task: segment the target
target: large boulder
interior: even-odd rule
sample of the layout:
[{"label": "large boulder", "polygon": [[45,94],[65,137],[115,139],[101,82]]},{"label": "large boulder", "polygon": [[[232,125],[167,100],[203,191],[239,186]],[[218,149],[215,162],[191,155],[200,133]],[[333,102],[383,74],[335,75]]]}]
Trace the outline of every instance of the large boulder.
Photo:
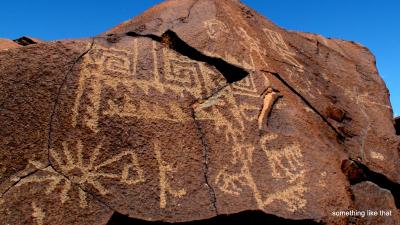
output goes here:
[{"label": "large boulder", "polygon": [[[348,224],[353,218],[332,216],[332,212],[351,209],[363,203],[364,197],[353,199],[368,188],[351,181],[359,167],[365,168],[395,184],[400,183],[399,139],[394,128],[388,90],[377,72],[373,55],[364,47],[356,43],[322,37],[314,34],[286,31],[235,0],[170,0],[152,8],[141,15],[91,39],[45,42],[0,52],[0,190],[0,216],[5,224],[118,224],[134,220],[139,224],[147,221],[176,222],[204,221],[204,225],[217,217],[220,225],[232,220],[220,215],[240,215],[234,217],[237,222],[250,211],[261,213],[266,223],[309,224]],[[381,187],[380,180],[365,175],[360,181],[370,180]]]}]

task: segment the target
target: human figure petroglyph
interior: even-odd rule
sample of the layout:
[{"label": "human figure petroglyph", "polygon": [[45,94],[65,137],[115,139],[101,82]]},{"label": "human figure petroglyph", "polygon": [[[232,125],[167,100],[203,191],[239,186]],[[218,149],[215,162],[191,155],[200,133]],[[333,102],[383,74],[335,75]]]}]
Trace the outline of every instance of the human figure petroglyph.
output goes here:
[{"label": "human figure petroglyph", "polygon": [[154,147],[154,149],[156,157],[159,167],[159,174],[160,184],[159,182],[160,190],[160,208],[166,208],[167,202],[167,194],[169,194],[173,196],[173,197],[180,198],[186,195],[186,190],[183,188],[176,190],[172,187],[170,182],[168,178],[168,175],[176,171],[175,170],[170,164],[169,164],[162,159],[161,146],[160,147],[161,144],[157,141],[156,140]]},{"label": "human figure petroglyph", "polygon": [[[302,161],[303,157],[298,144],[289,145],[281,149],[271,150],[267,148],[267,142],[274,140],[279,137],[275,134],[267,134],[263,136],[259,144],[259,149],[262,149],[268,160],[272,174],[272,178],[279,182],[287,182],[288,187],[280,190],[269,193],[264,193],[260,190],[253,176],[251,169],[253,165],[253,155],[258,143],[246,143],[248,139],[245,134],[246,124],[257,122],[258,128],[263,127],[266,123],[265,118],[271,111],[275,101],[280,96],[268,86],[265,91],[261,93],[254,85],[252,95],[242,95],[248,98],[258,99],[260,101],[244,102],[238,101],[234,96],[241,96],[244,91],[231,85],[221,91],[216,95],[199,104],[194,107],[197,119],[201,121],[204,120],[213,121],[217,131],[223,134],[226,142],[232,144],[232,157],[230,163],[222,167],[215,177],[214,184],[224,193],[230,195],[239,196],[247,187],[251,190],[259,208],[263,209],[275,201],[280,201],[286,203],[288,211],[295,211],[303,208],[306,204],[306,200],[304,200],[304,194],[307,190],[304,184],[305,172],[303,168],[304,166]],[[253,110],[259,112],[259,117],[250,117],[246,115],[246,110]],[[231,116],[223,112],[227,108]],[[242,82],[247,82],[244,86],[250,87],[247,80]],[[261,102],[261,106],[256,103]]]},{"label": "human figure petroglyph", "polygon": [[[243,47],[246,52],[247,57],[239,60],[239,59],[228,52],[224,50],[223,54],[218,54],[214,52],[205,52],[209,55],[221,58],[223,58],[232,64],[240,66],[248,70],[256,72],[257,68],[263,67],[268,68],[268,64],[265,59],[266,49],[263,47],[258,39],[251,37],[243,27],[238,27],[230,28],[223,22],[216,19],[212,19],[204,22],[204,26],[210,39],[216,40],[218,38],[223,37],[230,38],[228,34],[236,33],[240,38],[238,43]],[[248,61],[245,60],[248,59]]]},{"label": "human figure petroglyph", "polygon": [[[245,29],[241,27],[237,27],[235,30],[238,35],[242,38],[242,41],[238,43],[249,51],[249,55],[251,60],[250,65],[244,68],[254,71],[256,70],[256,68],[262,67],[267,68],[269,67],[267,62],[265,60],[266,53],[266,49],[262,47],[262,46],[259,40],[250,36]],[[256,61],[257,57],[261,65],[257,66],[256,65]]]},{"label": "human figure petroglyph", "polygon": [[290,50],[283,38],[281,34],[277,32],[270,29],[264,28],[263,30],[266,36],[269,41],[271,48],[275,50],[277,53],[291,64],[298,68],[300,72],[304,71],[304,66],[300,63],[294,58],[295,54],[292,52]]}]

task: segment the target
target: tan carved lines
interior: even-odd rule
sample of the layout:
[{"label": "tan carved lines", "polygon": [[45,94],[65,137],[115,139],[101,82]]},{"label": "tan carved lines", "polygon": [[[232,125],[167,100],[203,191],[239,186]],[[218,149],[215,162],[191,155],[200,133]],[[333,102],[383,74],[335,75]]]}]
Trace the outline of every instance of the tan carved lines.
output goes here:
[{"label": "tan carved lines", "polygon": [[286,179],[290,184],[296,181],[300,178],[304,178],[304,170],[300,169],[305,165],[299,160],[303,157],[300,151],[300,147],[296,145],[290,145],[278,150],[268,150],[264,148],[264,150],[269,160],[272,171],[272,177],[279,179]]},{"label": "tan carved lines", "polygon": [[106,48],[96,45],[89,53],[87,57],[89,61],[87,64],[96,65],[105,72],[116,72],[120,75],[127,76],[134,75],[136,74],[138,55],[138,39],[134,39],[133,44],[133,48],[128,50],[129,49],[115,48]]},{"label": "tan carved lines", "polygon": [[160,144],[159,142],[155,142],[154,151],[155,149],[156,158],[159,166],[160,186],[160,208],[165,208],[167,203],[167,194],[169,194],[173,196],[173,197],[180,198],[186,195],[186,191],[184,188],[177,190],[173,189],[168,178],[168,175],[176,171],[173,167],[162,159],[161,148]]},{"label": "tan carved lines", "polygon": [[32,216],[34,219],[37,225],[42,225],[44,224],[45,214],[43,210],[39,207],[37,206],[36,202],[32,202],[32,207],[33,211]]},{"label": "tan carved lines", "polygon": [[286,146],[282,149],[267,149],[267,142],[274,140],[277,136],[270,136],[266,135],[261,140],[261,146],[267,157],[272,171],[272,177],[278,180],[283,180],[288,182],[287,189],[281,190],[269,195],[267,199],[263,203],[268,204],[275,200],[281,200],[287,203],[289,211],[295,211],[304,207],[307,203],[304,197],[304,193],[309,189],[305,185],[305,167],[303,161],[303,156],[301,152],[301,148],[297,143]]},{"label": "tan carved lines", "polygon": [[284,189],[281,189],[275,192],[270,194],[262,203],[262,207],[260,208],[264,208],[271,204],[272,202],[277,201],[281,201],[285,203],[287,207],[286,209],[289,211],[294,212],[305,207],[307,203],[307,201],[304,197],[304,193],[308,190],[306,189],[304,181],[300,181],[295,184],[291,185]]},{"label": "tan carved lines", "polygon": [[[158,71],[158,63],[156,50],[157,46],[153,41],[154,75],[150,80],[140,79],[136,79],[128,73],[127,63],[121,63],[125,59],[116,60],[117,57],[127,57],[123,54],[117,54],[115,49],[110,50],[102,47],[96,47],[94,51],[85,56],[82,64],[75,101],[72,110],[72,126],[76,128],[78,121],[78,115],[82,118],[83,125],[89,128],[95,133],[99,131],[98,124],[100,116],[104,115],[109,116],[134,117],[160,119],[165,119],[173,121],[190,120],[190,115],[185,115],[178,105],[174,104],[166,104],[162,106],[141,102],[133,104],[134,95],[131,90],[135,89],[136,93],[138,88],[148,96],[151,89],[162,94],[170,93],[174,96],[181,96],[184,91],[188,92],[198,98],[202,97],[201,95],[207,94],[212,90],[206,90],[204,86],[204,80],[209,85],[214,81],[211,76],[217,77],[215,73],[200,63],[194,62],[165,48],[161,51],[164,57],[164,69],[162,80]],[[102,94],[107,87],[116,92],[120,89],[125,89],[123,105],[118,104],[112,99],[107,99]],[[110,71],[116,71],[118,67],[119,72],[128,75],[114,76]],[[104,113],[100,106],[105,103],[109,106]],[[107,61],[107,71],[99,63]],[[88,98],[88,103],[82,104],[82,98]],[[204,72],[204,78],[200,73]],[[124,65],[126,69],[121,69]],[[132,55],[137,55],[137,52]]]},{"label": "tan carved lines", "polygon": [[178,122],[192,121],[191,116],[183,111],[181,107],[175,102],[165,102],[165,104],[152,104],[148,102],[144,101],[137,101],[137,99],[135,103],[131,96],[132,95],[125,94],[123,99],[122,104],[118,104],[110,99],[107,101],[108,107],[103,113],[103,115],[111,117],[116,116],[120,117],[135,118],[149,119],[158,120],[165,120],[169,121]]},{"label": "tan carved lines", "polygon": [[[232,87],[227,87],[219,92],[218,94],[197,105],[194,109],[198,120],[212,121],[216,127],[218,131],[225,133],[225,138],[227,141],[231,141],[233,136],[238,132],[244,131],[244,121],[240,118],[242,118],[242,114],[241,110],[238,106],[232,92]],[[223,113],[224,108],[230,109],[231,117]]]},{"label": "tan carved lines", "polygon": [[[101,195],[105,195],[110,192],[102,185],[98,179],[102,177],[119,180],[119,182],[130,185],[144,182],[144,176],[142,168],[140,168],[136,154],[132,151],[128,150],[114,156],[103,162],[96,164],[96,161],[100,153],[102,147],[101,143],[93,149],[88,163],[84,163],[82,154],[83,148],[82,141],[77,140],[75,156],[73,156],[74,153],[70,151],[69,147],[66,142],[63,142],[63,152],[64,158],[61,157],[59,153],[52,149],[51,151],[51,155],[60,168],[63,174],[69,176],[70,180],[78,184],[91,184]],[[104,172],[101,171],[101,169],[121,160],[126,159],[130,162],[125,164],[120,174]],[[132,176],[132,178],[128,179],[130,170],[137,176]]]},{"label": "tan carved lines", "polygon": [[268,64],[265,60],[266,53],[266,49],[262,47],[262,46],[259,40],[250,36],[245,29],[241,27],[237,27],[235,30],[238,35],[242,38],[242,42],[241,40],[240,43],[249,53],[250,60],[251,60],[249,65],[244,65],[245,67],[244,68],[252,70],[256,70],[256,59],[258,58],[259,63],[260,63],[258,67],[264,67],[268,68]]},{"label": "tan carved lines", "polygon": [[301,72],[304,71],[304,66],[301,64],[294,58],[295,54],[291,52],[280,33],[277,32],[266,28],[263,29],[263,30],[270,43],[271,48],[275,50],[278,54],[291,64],[297,67]]},{"label": "tan carved lines", "polygon": [[214,40],[215,40],[219,37],[225,33],[226,34],[230,33],[229,32],[229,30],[225,23],[224,23],[221,21],[216,19],[212,19],[204,22],[204,26],[207,30],[207,33],[210,38]]},{"label": "tan carved lines", "polygon": [[182,89],[189,91],[197,97],[200,98],[201,88],[201,84],[200,80],[201,76],[201,72],[199,67],[199,63],[191,60],[185,56],[181,56],[171,50],[167,48],[163,48],[162,51],[164,64],[163,67],[164,71],[164,75],[162,81],[166,84],[170,84],[170,88],[177,91],[182,92]]},{"label": "tan carved lines", "polygon": [[[233,148],[231,164],[225,166],[216,176],[215,183],[221,191],[227,194],[238,196],[243,192],[243,187],[250,188],[259,208],[263,209],[275,201],[281,201],[285,203],[289,211],[295,211],[305,207],[307,202],[304,198],[304,194],[307,190],[304,183],[305,175],[304,165],[302,161],[303,156],[300,151],[300,147],[296,144],[287,146],[283,149],[279,150],[270,150],[266,149],[265,142],[275,139],[276,135],[264,136],[262,142],[262,147],[266,155],[271,166],[273,178],[287,182],[286,188],[272,191],[270,194],[262,193],[257,187],[250,169],[253,162],[252,158],[255,146],[251,145],[240,144],[240,142],[233,141],[234,145]],[[240,166],[240,172],[232,172],[231,166],[235,167]]]},{"label": "tan carved lines", "polygon": [[[235,142],[232,155],[231,164],[225,166],[216,176],[215,183],[224,193],[239,196],[242,191],[243,191],[241,187],[249,186],[253,191],[258,189],[257,188],[253,179],[250,169],[252,162],[252,157],[254,149],[254,146],[248,145],[242,145]],[[241,164],[241,168],[239,172],[235,173],[229,172],[230,166],[233,164]]]},{"label": "tan carved lines", "polygon": [[266,122],[274,104],[278,98],[279,96],[277,93],[272,90],[272,88],[268,88],[264,98],[262,109],[260,114],[258,118],[258,122],[259,128],[260,130],[264,128],[267,126],[267,122]]},{"label": "tan carved lines", "polygon": [[206,29],[208,35],[211,39],[215,40],[223,35],[228,34],[234,32],[240,36],[239,44],[245,49],[244,55],[247,56],[239,60],[237,57],[226,51],[218,54],[214,52],[206,52],[207,55],[213,56],[224,59],[230,63],[252,71],[256,71],[256,63],[260,67],[268,67],[268,65],[264,58],[266,51],[262,46],[259,40],[250,36],[243,27],[235,27],[231,29],[224,23],[216,19],[212,19],[204,22],[204,26]]},{"label": "tan carved lines", "polygon": [[[72,184],[91,184],[101,195],[105,195],[110,192],[100,183],[99,178],[106,178],[115,179],[124,184],[132,185],[144,182],[144,176],[143,171],[139,166],[138,160],[136,154],[131,151],[126,151],[112,157],[104,162],[97,164],[96,161],[100,153],[101,145],[98,145],[91,153],[89,162],[85,163],[83,159],[83,147],[81,141],[77,141],[75,152],[71,152],[66,142],[63,142],[63,157],[52,148],[50,152],[51,156],[59,167],[62,173],[68,177],[68,179],[60,175],[51,168],[44,169],[49,173],[45,176],[31,176],[18,183],[18,186],[31,183],[48,183],[45,193],[50,195],[60,184],[62,187],[60,194],[60,199],[61,203],[65,203],[70,199],[69,194],[72,189]],[[121,173],[112,173],[102,172],[101,169],[114,163],[125,159],[130,161],[124,165]],[[87,205],[86,199],[87,197],[85,192],[79,187],[80,207],[85,208]],[[135,176],[129,175],[133,171]]]},{"label": "tan carved lines", "polygon": [[[133,53],[127,50],[111,48],[104,48],[100,46],[94,46],[92,50],[84,57],[80,73],[75,101],[72,110],[72,126],[76,128],[77,122],[77,117],[78,117],[81,100],[85,91],[88,91],[89,98],[90,102],[87,106],[84,116],[84,124],[97,134],[98,130],[98,124],[102,85],[102,74],[112,74],[117,79],[124,77],[132,77],[136,72],[138,52],[138,40],[135,38],[133,48]],[[119,75],[115,75],[116,72]]]}]

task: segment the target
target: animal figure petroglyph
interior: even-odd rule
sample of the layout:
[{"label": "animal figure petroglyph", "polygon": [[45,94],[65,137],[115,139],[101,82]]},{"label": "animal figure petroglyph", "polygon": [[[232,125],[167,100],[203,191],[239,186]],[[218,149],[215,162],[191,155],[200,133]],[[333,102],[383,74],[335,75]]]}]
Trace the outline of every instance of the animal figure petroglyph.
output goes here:
[{"label": "animal figure petroglyph", "polygon": [[[279,137],[273,134],[263,136],[260,142],[260,146],[267,158],[272,172],[272,177],[278,181],[283,182],[287,182],[287,187],[280,190],[269,193],[264,193],[260,191],[254,179],[251,169],[253,165],[253,154],[257,145],[253,143],[246,144],[246,138],[245,123],[252,123],[257,122],[259,129],[265,122],[265,115],[269,114],[278,96],[272,89],[267,89],[264,94],[257,96],[255,90],[252,97],[257,97],[262,100],[261,112],[258,119],[246,116],[245,110],[256,110],[260,111],[260,106],[246,104],[236,101],[234,95],[239,95],[244,93],[232,86],[222,91],[219,94],[196,106],[195,110],[198,120],[209,120],[213,121],[217,131],[222,132],[227,143],[231,143],[232,149],[232,157],[230,163],[224,166],[217,174],[214,183],[223,193],[230,195],[239,196],[247,187],[251,190],[259,208],[263,209],[275,201],[281,201],[285,203],[289,211],[295,211],[303,208],[307,204],[303,194],[307,191],[304,183],[305,173],[304,166],[302,162],[303,157],[298,144],[289,145],[281,149],[272,150],[267,148],[267,141],[272,141]],[[230,112],[233,116],[229,118],[218,109],[222,107]]]}]

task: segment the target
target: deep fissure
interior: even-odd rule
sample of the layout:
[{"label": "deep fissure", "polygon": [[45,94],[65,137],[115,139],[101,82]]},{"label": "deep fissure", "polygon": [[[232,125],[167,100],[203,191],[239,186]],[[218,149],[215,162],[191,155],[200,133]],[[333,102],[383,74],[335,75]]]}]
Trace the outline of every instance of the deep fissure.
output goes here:
[{"label": "deep fissure", "polygon": [[396,135],[400,135],[400,117],[396,117],[394,120],[394,124],[396,132]]},{"label": "deep fissure", "polygon": [[400,209],[400,184],[396,183],[392,181],[387,177],[381,173],[375,172],[370,169],[365,165],[358,161],[350,159],[343,161],[342,166],[342,170],[346,175],[351,185],[354,185],[362,182],[369,181],[375,184],[384,189],[388,190],[392,193],[397,208]]},{"label": "deep fissure", "polygon": [[170,224],[185,225],[232,225],[255,224],[269,224],[273,225],[277,224],[282,225],[322,225],[324,224],[311,220],[295,220],[287,219],[273,215],[265,213],[261,211],[245,211],[234,214],[228,215],[219,215],[215,217],[208,219],[201,220],[188,222],[172,223],[159,221],[148,221],[130,218],[129,216],[123,215],[117,212],[115,212],[107,224],[108,225],[166,225]]},{"label": "deep fissure", "polygon": [[48,159],[49,163],[51,163],[50,160],[50,152],[49,154],[51,147],[51,141],[52,125],[57,108],[60,98],[59,100],[62,90],[62,89],[67,81],[69,76],[72,72],[75,66],[86,54],[90,52],[94,45],[94,38],[91,43],[90,47],[77,57],[73,62],[73,63],[71,67],[66,73],[58,89],[56,94],[56,98],[54,102],[53,108],[50,117],[49,122],[48,141]]},{"label": "deep fissure", "polygon": [[216,215],[218,215],[217,201],[215,192],[209,181],[208,174],[209,169],[208,165],[209,159],[209,149],[205,139],[203,130],[202,130],[198,120],[196,118],[195,109],[193,108],[191,109],[192,113],[192,117],[195,125],[203,147],[203,155],[204,165],[203,170],[205,182],[209,192],[210,198],[211,203]]},{"label": "deep fissure", "polygon": [[208,56],[202,53],[189,45],[181,39],[180,39],[176,33],[168,29],[161,37],[156,35],[150,34],[139,34],[135,32],[127,32],[126,35],[133,37],[146,37],[163,44],[174,50],[179,53],[193,60],[197,61],[204,62],[215,67],[224,77],[228,83],[233,83],[241,80],[250,74],[245,70],[237,66],[231,64],[220,58]]}]

